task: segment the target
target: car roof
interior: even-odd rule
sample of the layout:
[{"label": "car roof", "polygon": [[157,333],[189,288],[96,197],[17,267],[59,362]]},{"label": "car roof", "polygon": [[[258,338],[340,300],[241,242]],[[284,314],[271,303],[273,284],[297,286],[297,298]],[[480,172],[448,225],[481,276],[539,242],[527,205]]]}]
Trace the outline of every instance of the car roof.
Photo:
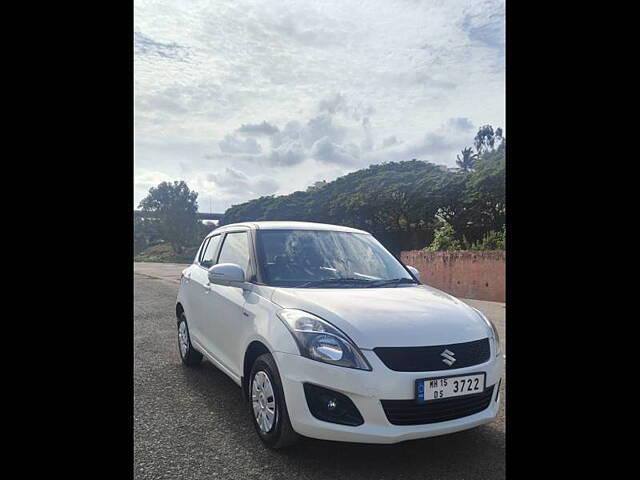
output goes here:
[{"label": "car roof", "polygon": [[209,235],[220,233],[238,227],[266,230],[316,230],[333,231],[357,233],[364,234],[368,234],[368,232],[350,227],[312,222],[282,221],[257,221],[255,222],[244,222],[225,225],[215,229]]}]

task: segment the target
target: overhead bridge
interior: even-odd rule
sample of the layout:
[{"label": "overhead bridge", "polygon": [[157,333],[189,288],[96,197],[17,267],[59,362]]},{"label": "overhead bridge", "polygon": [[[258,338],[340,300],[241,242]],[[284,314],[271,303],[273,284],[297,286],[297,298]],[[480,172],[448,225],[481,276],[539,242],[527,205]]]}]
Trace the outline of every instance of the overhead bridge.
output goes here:
[{"label": "overhead bridge", "polygon": [[[198,212],[197,215],[198,219],[203,220],[220,220],[224,214],[220,213],[202,213]],[[141,218],[153,218],[157,216],[154,212],[145,212],[138,210],[133,210],[134,218],[138,217]]]}]

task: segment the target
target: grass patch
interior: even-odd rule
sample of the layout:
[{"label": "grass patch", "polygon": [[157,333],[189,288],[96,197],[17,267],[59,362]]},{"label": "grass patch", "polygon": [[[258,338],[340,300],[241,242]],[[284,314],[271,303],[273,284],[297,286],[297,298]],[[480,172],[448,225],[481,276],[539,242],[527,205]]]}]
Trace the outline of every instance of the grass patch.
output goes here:
[{"label": "grass patch", "polygon": [[177,254],[169,244],[163,243],[151,246],[144,250],[134,257],[134,261],[139,262],[172,263],[185,263],[189,264],[193,262],[194,257],[198,249],[198,246],[186,248],[183,254]]}]

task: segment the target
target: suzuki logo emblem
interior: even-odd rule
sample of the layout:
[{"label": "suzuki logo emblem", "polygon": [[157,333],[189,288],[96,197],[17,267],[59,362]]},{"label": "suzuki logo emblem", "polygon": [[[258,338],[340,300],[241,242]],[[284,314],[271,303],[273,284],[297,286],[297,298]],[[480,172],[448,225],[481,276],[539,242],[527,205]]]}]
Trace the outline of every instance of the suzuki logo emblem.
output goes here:
[{"label": "suzuki logo emblem", "polygon": [[452,366],[453,364],[456,360],[454,356],[455,354],[446,348],[441,354],[441,357],[443,357],[443,362],[449,366]]}]

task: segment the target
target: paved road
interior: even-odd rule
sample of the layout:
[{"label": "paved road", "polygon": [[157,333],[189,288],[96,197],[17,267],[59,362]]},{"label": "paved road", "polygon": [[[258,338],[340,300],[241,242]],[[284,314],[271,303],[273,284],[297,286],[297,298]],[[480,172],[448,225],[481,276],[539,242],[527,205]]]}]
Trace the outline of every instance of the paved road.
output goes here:
[{"label": "paved road", "polygon": [[[263,447],[253,429],[247,405],[242,401],[240,387],[205,360],[199,368],[191,369],[182,366],[177,349],[174,306],[178,283],[171,268],[166,265],[157,268],[149,264],[137,264],[134,268],[134,468],[136,479],[319,479],[347,477],[351,480],[364,479],[496,479],[505,477],[505,429],[504,402],[496,422],[470,430],[449,435],[391,445],[370,445],[338,443],[306,439],[302,443],[282,452],[274,452]],[[501,306],[491,305],[499,314]]]}]

